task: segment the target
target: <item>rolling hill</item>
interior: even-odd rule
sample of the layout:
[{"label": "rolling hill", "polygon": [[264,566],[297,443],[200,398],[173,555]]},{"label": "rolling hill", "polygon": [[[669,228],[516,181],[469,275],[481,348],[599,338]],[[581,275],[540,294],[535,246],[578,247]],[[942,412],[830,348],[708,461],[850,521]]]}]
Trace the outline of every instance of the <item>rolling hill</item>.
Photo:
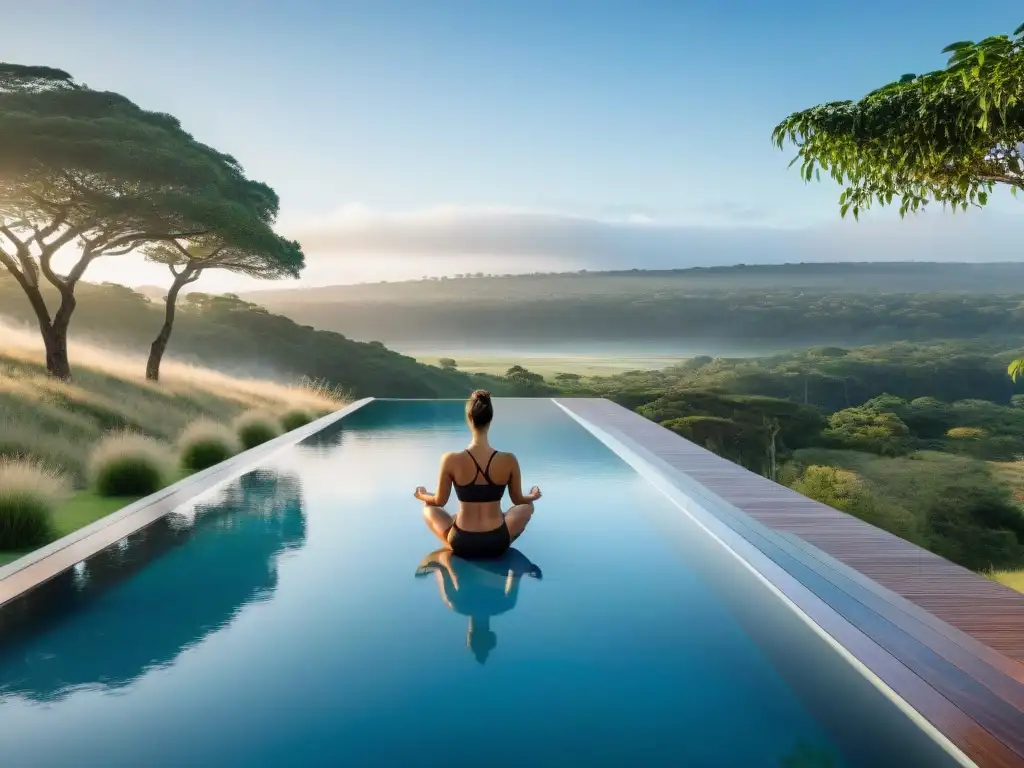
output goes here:
[{"label": "rolling hill", "polygon": [[649,271],[474,277],[253,292],[245,298],[310,326],[338,331],[349,337],[408,347],[443,347],[594,342],[695,342],[721,345],[738,342],[794,347],[822,344],[867,344],[891,341],[1017,335],[1021,327],[1019,308],[1024,297],[1024,264],[831,263]]},{"label": "rolling hill", "polygon": [[[476,387],[486,387],[498,394],[506,393],[511,385],[498,379],[427,366],[376,343],[360,343],[335,332],[312,329],[235,297],[192,294],[180,302],[168,355],[177,361],[206,366],[231,375],[292,383],[303,377],[340,387],[353,397],[464,397]],[[121,285],[81,283],[77,291],[78,305],[71,327],[71,339],[132,356],[144,355],[163,321],[163,305]],[[12,279],[0,275],[0,322],[33,333],[36,324],[27,300]]]}]

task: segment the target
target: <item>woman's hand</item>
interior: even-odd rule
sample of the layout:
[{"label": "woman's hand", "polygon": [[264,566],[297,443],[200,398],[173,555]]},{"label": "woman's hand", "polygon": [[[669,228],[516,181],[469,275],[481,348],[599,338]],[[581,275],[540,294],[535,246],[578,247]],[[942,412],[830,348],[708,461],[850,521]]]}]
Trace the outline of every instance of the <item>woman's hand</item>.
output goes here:
[{"label": "woman's hand", "polygon": [[531,490],[527,497],[530,502],[536,501],[541,498],[542,494],[538,486],[534,486]]},{"label": "woman's hand", "polygon": [[420,486],[415,489],[414,496],[417,500],[426,503],[429,501],[430,497],[425,487]]}]

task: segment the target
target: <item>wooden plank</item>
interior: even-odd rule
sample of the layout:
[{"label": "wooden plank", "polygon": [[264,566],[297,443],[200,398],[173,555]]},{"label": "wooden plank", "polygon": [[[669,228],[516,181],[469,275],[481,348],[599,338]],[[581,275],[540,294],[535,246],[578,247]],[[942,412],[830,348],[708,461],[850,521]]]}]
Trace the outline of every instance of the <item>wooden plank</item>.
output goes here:
[{"label": "wooden plank", "polygon": [[[683,489],[736,531],[873,641],[874,648],[862,662],[871,668],[882,666],[878,648],[922,679],[926,689],[900,684],[909,690],[937,692],[966,719],[955,723],[945,715],[935,724],[961,748],[985,764],[1002,763],[979,730],[986,732],[1024,764],[1024,603],[1023,596],[844,513],[818,503],[744,469],[605,399],[560,399],[556,402],[611,436],[637,448],[688,481]],[[942,710],[932,702],[907,700],[921,712]]]},{"label": "wooden plank", "polygon": [[[640,442],[644,447],[754,519],[781,533],[793,534],[842,562],[856,560],[856,570],[894,593],[907,598],[941,620],[957,628],[1018,663],[1024,661],[1024,596],[884,531],[810,499],[732,463],[611,402],[597,399],[558,399],[559,403],[604,429],[611,427]],[[689,469],[688,456],[719,466],[715,475],[700,476]],[[1001,622],[993,626],[990,616],[1000,616]]]}]

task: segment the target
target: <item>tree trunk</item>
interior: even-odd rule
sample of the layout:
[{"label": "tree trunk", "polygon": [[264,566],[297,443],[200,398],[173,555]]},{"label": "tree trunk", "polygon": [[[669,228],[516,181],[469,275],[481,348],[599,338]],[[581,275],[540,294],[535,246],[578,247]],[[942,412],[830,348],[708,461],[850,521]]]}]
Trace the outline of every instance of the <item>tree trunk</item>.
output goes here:
[{"label": "tree trunk", "polygon": [[67,326],[73,306],[69,310],[65,308],[66,300],[62,299],[64,325],[59,326],[55,319],[51,319],[45,300],[38,284],[22,278],[21,274],[15,274],[16,278],[23,289],[35,314],[44,345],[47,374],[63,381],[70,381],[71,373],[67,345]]},{"label": "tree trunk", "polygon": [[68,329],[70,324],[71,316],[76,308],[77,302],[71,290],[61,290],[61,303],[54,317],[49,335],[44,332],[44,342],[46,347],[47,367],[49,374],[64,381],[68,381],[72,378],[68,354]]},{"label": "tree trunk", "polygon": [[146,379],[153,381],[158,381],[162,359],[171,336],[176,309],[176,300],[181,290],[190,280],[192,272],[186,268],[182,273],[176,275],[167,295],[165,305],[165,319],[160,331],[152,344],[146,370]]},{"label": "tree trunk", "polygon": [[63,381],[70,381],[71,373],[67,345],[67,337],[66,330],[62,334],[52,327],[43,331],[43,336],[47,371],[49,375]]},{"label": "tree trunk", "polygon": [[768,439],[766,444],[767,454],[766,458],[768,480],[776,481],[777,477],[777,454],[776,437],[780,429],[778,423],[773,420],[766,420],[764,422]]}]

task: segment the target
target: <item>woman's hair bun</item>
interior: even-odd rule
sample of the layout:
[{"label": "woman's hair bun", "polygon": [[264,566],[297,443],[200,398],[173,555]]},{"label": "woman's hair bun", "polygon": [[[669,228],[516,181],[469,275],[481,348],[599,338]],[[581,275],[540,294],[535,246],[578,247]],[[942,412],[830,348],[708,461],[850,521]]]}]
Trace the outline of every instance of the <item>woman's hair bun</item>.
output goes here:
[{"label": "woman's hair bun", "polygon": [[486,390],[479,389],[472,392],[466,406],[467,415],[471,423],[478,428],[484,428],[491,422],[494,412],[490,393]]}]

